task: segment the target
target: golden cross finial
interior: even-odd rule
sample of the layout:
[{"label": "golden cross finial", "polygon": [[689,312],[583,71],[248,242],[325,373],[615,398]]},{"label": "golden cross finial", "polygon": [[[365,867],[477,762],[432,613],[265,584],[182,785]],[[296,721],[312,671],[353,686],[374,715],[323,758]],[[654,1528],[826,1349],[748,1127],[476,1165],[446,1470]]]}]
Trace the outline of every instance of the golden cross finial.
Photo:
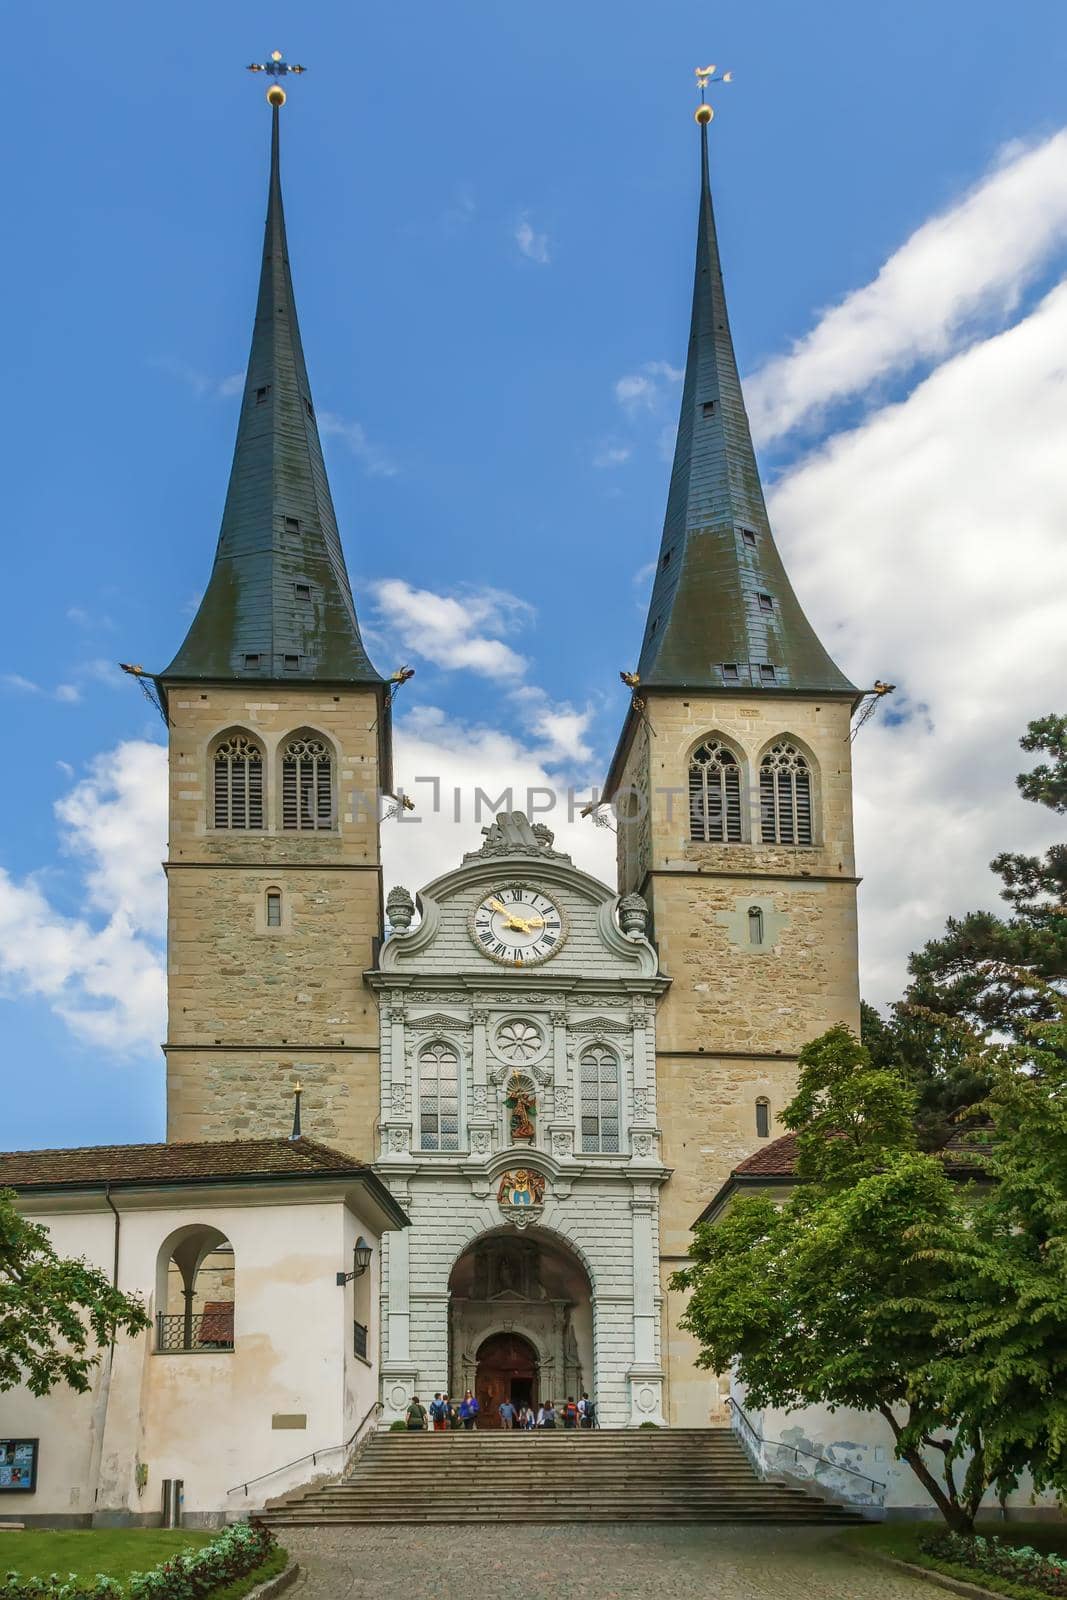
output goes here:
[{"label": "golden cross finial", "polygon": [[[249,64],[247,70],[254,73],[264,73],[275,79],[290,74],[303,74],[307,69],[303,65],[287,63],[284,59],[281,51],[274,50],[266,62]],[[268,90],[266,98],[271,105],[280,107],[286,102],[286,93],[278,84],[272,84]]]},{"label": "golden cross finial", "polygon": [[719,72],[715,64],[695,69],[695,75],[701,96],[701,103],[694,114],[697,122],[706,126],[714,116],[713,108],[706,101],[706,90],[709,83],[731,83],[733,79],[732,71]]}]

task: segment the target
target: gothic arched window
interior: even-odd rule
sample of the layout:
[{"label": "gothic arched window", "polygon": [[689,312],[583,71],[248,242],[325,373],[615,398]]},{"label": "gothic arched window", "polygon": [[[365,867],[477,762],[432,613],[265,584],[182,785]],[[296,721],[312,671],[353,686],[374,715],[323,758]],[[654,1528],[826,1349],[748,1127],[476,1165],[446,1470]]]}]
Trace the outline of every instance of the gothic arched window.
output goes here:
[{"label": "gothic arched window", "polygon": [[246,735],[233,733],[216,747],[213,765],[213,815],[215,828],[237,830],[262,829],[264,824],[263,807],[263,753],[261,747]]},{"label": "gothic arched window", "polygon": [[579,1064],[580,1092],[581,1145],[583,1153],[617,1153],[620,1148],[620,1079],[618,1057],[605,1046],[593,1045],[581,1055]]},{"label": "gothic arched window", "polygon": [[763,756],[760,768],[761,836],[763,842],[797,845],[811,845],[813,841],[811,769],[805,756],[789,741],[779,741]]},{"label": "gothic arched window", "polygon": [[749,932],[749,942],[753,945],[762,945],[764,941],[764,917],[762,909],[758,906],[750,906],[747,912]]},{"label": "gothic arched window", "polygon": [[758,1138],[768,1138],[770,1134],[770,1103],[766,1097],[758,1097],[755,1103],[756,1131]]},{"label": "gothic arched window", "polygon": [[459,1057],[454,1047],[444,1041],[436,1041],[424,1047],[419,1054],[419,1143],[422,1150],[455,1151],[459,1150]]},{"label": "gothic arched window", "polygon": [[690,836],[692,840],[702,842],[739,842],[742,838],[741,777],[738,759],[730,749],[717,740],[702,744],[690,758],[689,779]]},{"label": "gothic arched window", "polygon": [[324,741],[311,735],[303,735],[290,739],[284,746],[282,765],[282,825],[285,830],[319,830],[332,828],[334,823],[332,764],[330,750]]}]

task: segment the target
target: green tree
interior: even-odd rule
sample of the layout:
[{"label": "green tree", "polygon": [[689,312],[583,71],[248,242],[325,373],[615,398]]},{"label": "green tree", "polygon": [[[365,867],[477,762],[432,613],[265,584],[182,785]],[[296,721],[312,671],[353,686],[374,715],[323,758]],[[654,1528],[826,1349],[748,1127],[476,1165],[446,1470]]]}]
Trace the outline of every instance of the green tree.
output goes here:
[{"label": "green tree", "polygon": [[[944,935],[911,956],[909,966],[912,979],[905,1001],[928,1011],[965,1019],[981,1031],[992,1030],[1025,1044],[1029,1023],[1055,1021],[1056,1011],[1049,994],[1067,983],[1067,845],[1057,842],[1042,857],[1005,852],[995,857],[990,868],[1002,880],[1001,896],[1012,909],[1007,918],[981,911],[948,920]],[[1067,811],[1067,717],[1050,715],[1030,723],[1020,743],[1028,753],[1042,752],[1051,758],[1016,778],[1023,797],[1061,814]]]},{"label": "green tree", "polygon": [[697,1229],[689,1267],[674,1276],[673,1286],[691,1292],[683,1322],[701,1343],[700,1364],[722,1372],[733,1367],[754,1406],[796,1408],[816,1404],[880,1413],[893,1433],[897,1456],[909,1465],[951,1527],[968,1531],[986,1490],[998,1482],[1004,1452],[988,1458],[982,1430],[988,1414],[971,1394],[950,1405],[942,1364],[959,1373],[967,1358],[966,1294],[960,1288],[958,1323],[941,1309],[947,1262],[964,1255],[974,1202],[946,1174],[942,1160],[916,1149],[916,1092],[893,1067],[874,1066],[869,1053],[847,1029],[837,1026],[801,1053],[798,1091],[782,1118],[797,1133],[799,1175],[805,1180],[784,1206],[760,1196],[739,1198],[722,1221]]},{"label": "green tree", "polygon": [[872,1066],[898,1073],[915,1093],[915,1129],[919,1148],[929,1151],[941,1149],[959,1129],[962,1114],[972,1109],[987,1096],[993,1084],[988,1041],[963,1019],[933,1013],[918,1005],[897,1003],[885,1017],[864,1002],[861,1006],[861,1038],[870,1055]]},{"label": "green tree", "polygon": [[82,1260],[59,1257],[52,1245],[47,1229],[24,1219],[16,1209],[14,1192],[0,1189],[0,1392],[24,1383],[35,1395],[47,1394],[60,1382],[81,1393],[90,1388],[92,1371],[105,1347],[122,1331],[135,1334],[150,1324],[141,1301],[114,1288],[105,1274]]},{"label": "green tree", "polygon": [[981,1433],[988,1470],[1002,1485],[1013,1485],[1022,1471],[1030,1470],[1036,1488],[1067,1495],[1067,1067],[1067,1004],[1052,990],[1044,994],[1056,1017],[1030,1024],[1026,1058],[1037,1070],[1000,1069],[985,1107],[991,1123],[983,1164],[993,1182],[969,1229],[942,1234],[937,1227],[916,1244],[938,1268],[938,1289],[923,1309],[934,1316],[934,1333],[944,1347],[924,1377],[949,1411],[969,1416]]}]

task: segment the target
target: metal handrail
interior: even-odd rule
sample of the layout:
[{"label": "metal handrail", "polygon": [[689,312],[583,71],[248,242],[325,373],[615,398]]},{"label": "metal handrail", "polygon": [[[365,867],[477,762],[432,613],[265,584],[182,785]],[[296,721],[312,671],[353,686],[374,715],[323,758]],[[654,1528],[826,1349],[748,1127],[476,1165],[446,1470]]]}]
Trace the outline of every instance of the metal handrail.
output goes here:
[{"label": "metal handrail", "polygon": [[381,1401],[375,1400],[364,1415],[354,1431],[345,1442],[313,1451],[235,1486],[226,1491],[228,1495],[241,1491],[247,1494],[249,1487],[305,1462],[309,1461],[315,1466],[319,1457],[341,1451],[348,1452],[370,1417],[382,1409]]},{"label": "metal handrail", "polygon": [[805,1449],[779,1440],[767,1440],[757,1432],[753,1423],[740,1405],[732,1397],[726,1396],[726,1403],[740,1419],[753,1441],[760,1445],[770,1445],[777,1449],[792,1451],[795,1462],[803,1455],[823,1464],[833,1470],[849,1474],[870,1485],[873,1491],[879,1489],[884,1492],[888,1486],[882,1482],[814,1451]]}]

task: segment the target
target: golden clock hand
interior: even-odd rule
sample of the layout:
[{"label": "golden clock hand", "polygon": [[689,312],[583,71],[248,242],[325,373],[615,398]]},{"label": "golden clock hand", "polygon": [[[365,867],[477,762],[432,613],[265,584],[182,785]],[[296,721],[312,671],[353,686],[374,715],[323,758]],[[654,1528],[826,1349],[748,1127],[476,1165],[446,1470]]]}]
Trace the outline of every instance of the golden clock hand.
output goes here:
[{"label": "golden clock hand", "polygon": [[490,908],[503,914],[508,917],[509,912],[503,903],[497,899],[491,897],[487,902]]}]

